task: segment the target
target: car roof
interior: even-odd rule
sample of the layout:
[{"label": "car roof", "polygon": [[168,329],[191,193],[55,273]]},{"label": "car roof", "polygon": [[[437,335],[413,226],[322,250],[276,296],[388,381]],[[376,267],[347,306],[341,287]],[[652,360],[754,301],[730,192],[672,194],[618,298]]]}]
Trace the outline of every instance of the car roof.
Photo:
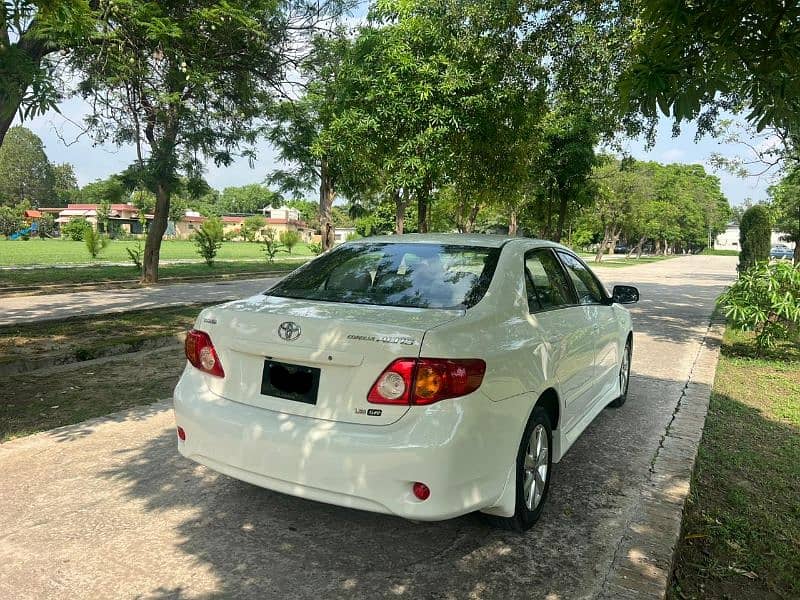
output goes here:
[{"label": "car roof", "polygon": [[532,243],[536,246],[551,246],[555,247],[560,245],[553,242],[531,238],[515,237],[506,235],[446,233],[431,233],[429,234],[418,234],[386,235],[363,238],[351,241],[350,243],[414,243],[423,244],[427,243],[494,248],[499,248],[511,242],[521,242]]}]

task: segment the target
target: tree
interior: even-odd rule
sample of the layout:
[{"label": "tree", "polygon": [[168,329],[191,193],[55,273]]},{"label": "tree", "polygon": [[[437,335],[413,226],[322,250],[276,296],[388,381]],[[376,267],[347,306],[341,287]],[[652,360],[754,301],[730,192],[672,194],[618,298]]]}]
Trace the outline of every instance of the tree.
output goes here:
[{"label": "tree", "polygon": [[75,41],[75,50],[69,54],[70,65],[80,74],[79,91],[96,109],[86,122],[97,138],[136,146],[138,171],[146,187],[156,195],[154,217],[147,235],[143,264],[143,281],[157,282],[161,242],[167,226],[171,197],[180,183],[180,172],[195,180],[201,173],[203,156],[210,158],[218,165],[230,165],[237,154],[253,159],[253,146],[259,131],[256,123],[265,116],[285,79],[284,68],[304,46],[302,38],[314,30],[316,24],[340,8],[336,1],[321,6],[302,2],[277,3],[266,0],[234,0],[220,4],[211,0],[173,1],[116,0],[112,9],[96,14],[100,22],[91,34]]},{"label": "tree", "polygon": [[99,179],[86,185],[80,190],[79,197],[83,203],[100,204],[104,202],[116,204],[124,202],[128,197],[130,190],[126,188],[125,184],[119,175],[112,175],[107,178],[102,180]]},{"label": "tree", "polygon": [[22,211],[18,210],[16,207],[0,205],[0,235],[9,236],[23,228],[23,222]]},{"label": "tree", "polygon": [[276,232],[273,228],[267,227],[263,232],[263,238],[264,250],[268,263],[272,264],[278,252],[282,251],[282,246],[278,239]]},{"label": "tree", "polygon": [[245,186],[235,187],[228,187],[223,190],[219,203],[221,209],[227,213],[250,214],[260,214],[262,209],[269,206],[279,206],[283,200],[281,195],[262,185],[256,184],[250,184]]},{"label": "tree", "polygon": [[27,201],[34,207],[47,205],[52,199],[54,194],[54,179],[52,167],[45,153],[42,141],[36,134],[20,125],[9,129],[4,143],[0,148],[0,203],[15,205]]},{"label": "tree", "polygon": [[84,241],[87,230],[92,229],[91,224],[85,219],[71,219],[68,223],[62,225],[60,229],[63,236],[74,241]]},{"label": "tree", "polygon": [[301,236],[297,231],[291,230],[286,230],[281,233],[279,237],[280,242],[286,249],[289,254],[291,254],[293,249],[301,240]]},{"label": "tree", "polygon": [[57,207],[65,206],[77,200],[79,191],[78,181],[75,175],[73,166],[69,163],[53,164],[52,169],[54,183],[53,184],[53,199],[49,204],[50,206]]},{"label": "tree", "polygon": [[759,262],[765,262],[769,260],[771,240],[771,223],[768,209],[762,205],[756,205],[745,211],[740,224],[740,254],[739,271],[743,272]]},{"label": "tree", "polygon": [[25,0],[6,0],[0,6],[0,86],[0,146],[4,145],[4,139],[15,116],[27,119],[43,114],[55,106],[60,97],[55,80],[55,64],[46,57],[62,48],[65,36],[81,36],[91,27],[92,21],[89,8],[91,3],[84,0],[63,0],[58,2]]},{"label": "tree", "polygon": [[108,238],[90,226],[84,230],[84,241],[88,251],[92,259],[96,259],[99,254],[108,244]]},{"label": "tree", "polygon": [[692,2],[676,2],[665,0],[643,0],[634,52],[636,59],[628,69],[621,83],[621,94],[624,101],[648,117],[655,118],[659,110],[666,115],[673,115],[677,121],[698,118],[701,131],[710,129],[721,109],[739,109],[743,105],[748,111],[747,120],[759,130],[771,125],[796,137],[800,123],[800,46],[798,42],[800,5],[792,1],[754,2],[747,0],[700,0]]},{"label": "tree", "polygon": [[224,236],[224,230],[222,222],[219,218],[209,218],[204,221],[194,235],[194,242],[197,247],[197,251],[205,261],[208,266],[212,266],[217,253],[223,242]]},{"label": "tree", "polygon": [[774,212],[776,229],[788,233],[787,241],[795,242],[793,265],[800,265],[800,167],[794,167],[778,184],[769,188],[769,193],[772,203],[772,208]]},{"label": "tree", "polygon": [[260,231],[266,226],[266,219],[258,214],[253,216],[247,217],[243,220],[240,233],[244,240],[248,242],[254,242],[258,236]]}]

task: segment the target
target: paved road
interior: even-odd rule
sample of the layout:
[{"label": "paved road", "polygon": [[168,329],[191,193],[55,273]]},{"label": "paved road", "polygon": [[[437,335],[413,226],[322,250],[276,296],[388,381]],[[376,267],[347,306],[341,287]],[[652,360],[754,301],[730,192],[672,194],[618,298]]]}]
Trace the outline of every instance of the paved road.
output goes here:
[{"label": "paved road", "polygon": [[650,265],[604,271],[605,280],[638,284],[644,300],[633,309],[636,328],[634,373],[627,405],[601,414],[555,469],[550,501],[539,524],[524,536],[491,530],[474,514],[442,523],[413,524],[396,518],[323,505],[270,492],[213,473],[181,458],[175,450],[172,413],[166,403],[103,421],[89,422],[0,445],[0,598],[384,598],[592,598],[606,579],[626,521],[634,514],[652,457],[686,382],[718,294],[734,277],[735,257],[687,257]]},{"label": "paved road", "polygon": [[0,299],[0,325],[54,319],[61,319],[72,316],[119,312],[183,304],[221,302],[255,294],[265,289],[276,280],[267,278],[198,283],[199,282],[157,285],[138,288],[75,292],[48,295],[12,296]]}]

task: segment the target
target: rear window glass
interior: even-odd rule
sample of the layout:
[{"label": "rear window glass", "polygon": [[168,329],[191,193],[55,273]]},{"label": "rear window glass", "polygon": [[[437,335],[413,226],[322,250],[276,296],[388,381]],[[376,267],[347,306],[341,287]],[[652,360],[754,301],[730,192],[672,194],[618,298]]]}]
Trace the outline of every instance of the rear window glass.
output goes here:
[{"label": "rear window glass", "polygon": [[298,269],[267,291],[266,295],[293,298],[404,307],[441,308],[468,308],[479,302],[486,292],[495,270],[500,249],[454,245],[385,243],[381,244],[358,243],[341,246]]}]

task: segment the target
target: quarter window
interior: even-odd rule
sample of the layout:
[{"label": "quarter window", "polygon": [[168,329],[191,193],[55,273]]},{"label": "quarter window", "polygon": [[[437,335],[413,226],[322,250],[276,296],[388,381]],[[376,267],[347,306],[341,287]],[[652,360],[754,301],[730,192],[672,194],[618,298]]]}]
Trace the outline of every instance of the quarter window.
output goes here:
[{"label": "quarter window", "polygon": [[548,250],[538,250],[527,254],[525,260],[525,273],[528,302],[530,311],[546,310],[570,305],[574,303],[565,273],[555,256]]},{"label": "quarter window", "polygon": [[601,290],[599,283],[585,265],[572,255],[564,252],[559,251],[558,253],[571,279],[577,294],[579,304],[593,304],[602,303],[604,296]]}]

